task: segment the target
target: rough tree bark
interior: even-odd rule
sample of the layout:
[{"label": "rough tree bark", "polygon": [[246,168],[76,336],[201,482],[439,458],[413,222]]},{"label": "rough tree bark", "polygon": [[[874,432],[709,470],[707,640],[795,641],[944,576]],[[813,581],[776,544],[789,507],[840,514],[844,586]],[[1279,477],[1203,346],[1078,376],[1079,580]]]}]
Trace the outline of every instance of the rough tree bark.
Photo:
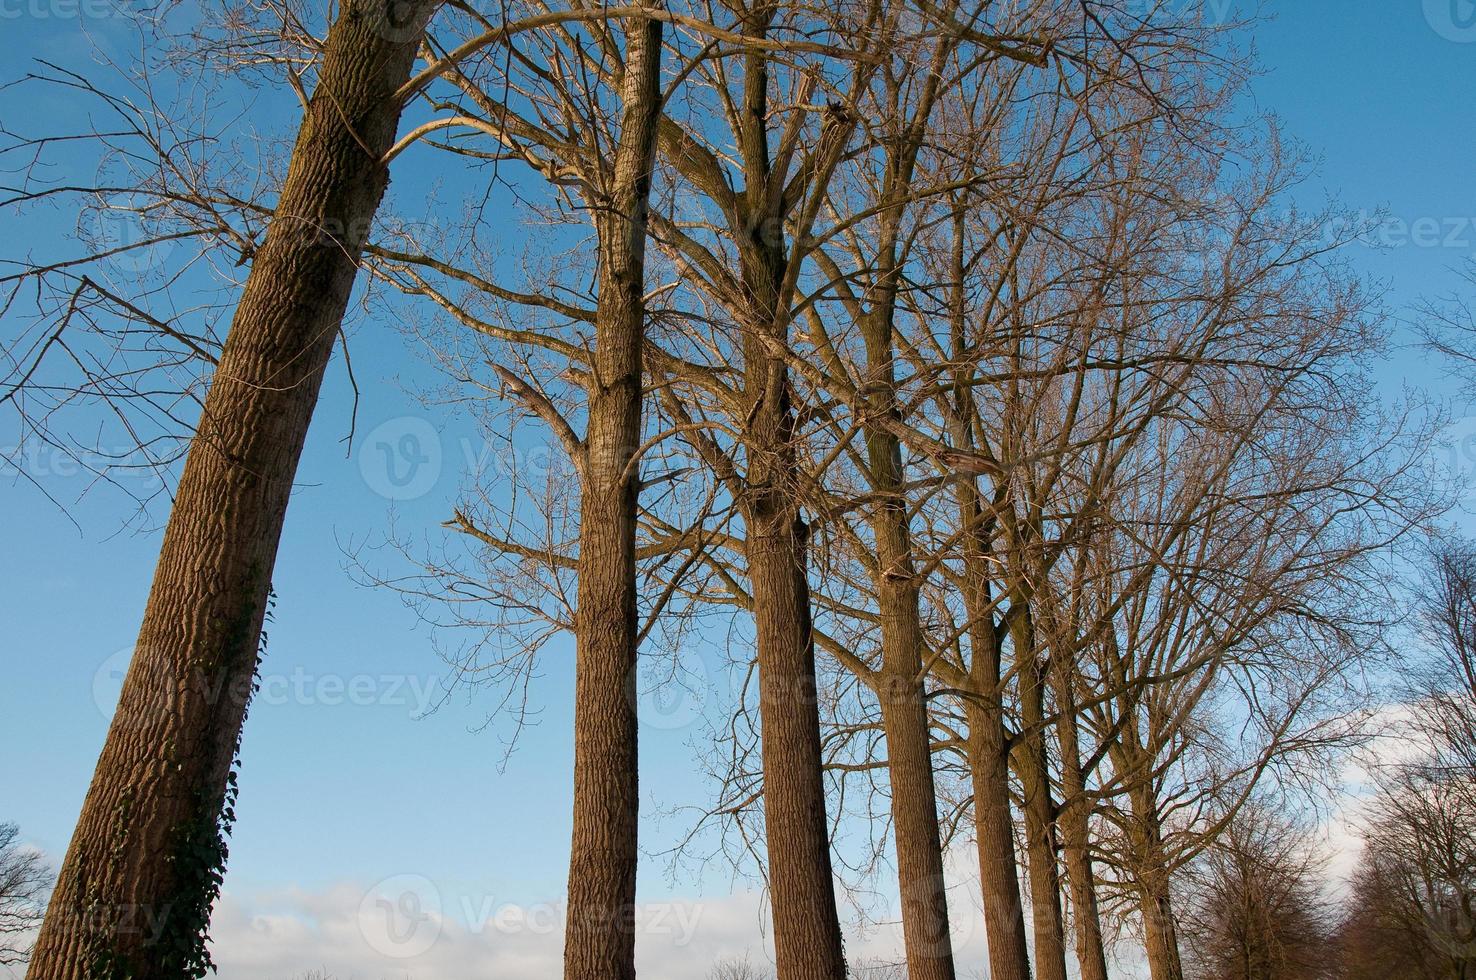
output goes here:
[{"label": "rough tree bark", "polygon": [[[940,83],[941,71],[929,72],[910,120],[894,147],[888,150],[881,200],[889,209],[880,216],[875,274],[868,290],[873,304],[861,324],[866,356],[864,435],[870,484],[879,499],[870,519],[876,550],[875,582],[881,630],[882,666],[877,683],[886,745],[891,810],[908,976],[915,980],[953,980],[955,974],[932,761],[930,730],[923,680],[924,637],[900,441],[893,428],[877,420],[902,421],[896,398],[895,310],[901,272],[899,259],[902,210],[909,195],[915,164]],[[892,83],[892,105],[903,111],[901,94]]]},{"label": "rough tree bark", "polygon": [[628,35],[622,92],[623,111],[611,182],[596,213],[599,260],[594,361],[590,381],[587,431],[580,462],[581,500],[576,651],[574,801],[564,965],[569,980],[634,980],[634,908],[638,854],[638,726],[635,691],[638,630],[635,546],[639,479],[635,457],[641,434],[646,226],[660,111],[661,21],[636,21]]},{"label": "rough tree bark", "polygon": [[882,638],[882,668],[878,681],[884,730],[908,975],[919,980],[952,980],[954,972],[927,709],[921,680],[923,636],[918,604],[919,596],[906,520],[906,502],[902,495],[900,446],[894,436],[868,432],[873,484],[879,493],[890,495],[879,505],[872,521],[877,551],[877,589]]},{"label": "rough tree bark", "polygon": [[[970,657],[967,669],[969,696],[963,704],[968,732],[966,749],[974,805],[975,837],[989,957],[989,976],[995,980],[1031,980],[1031,969],[1020,890],[1010,790],[1010,742],[1004,713],[1003,666],[991,584],[991,561],[996,520],[987,511],[976,476],[960,473],[954,485],[963,553],[961,591],[966,618]],[[952,232],[950,326],[956,384],[950,408],[954,440],[961,449],[974,450],[973,425],[976,415],[965,329],[967,298],[965,276],[966,209],[959,200],[952,217]]]},{"label": "rough tree bark", "polygon": [[1026,658],[1019,671],[1022,735],[1013,755],[1022,788],[1028,877],[1031,897],[1036,975],[1040,980],[1066,980],[1066,957],[1054,809],[1046,754],[1044,697],[1047,670],[1042,659],[1035,654],[1029,612],[1012,617],[1012,634],[1017,657]]},{"label": "rough tree bark", "polygon": [[303,119],[274,219],[248,277],[181,476],[130,668],[30,964],[32,980],[201,977],[209,964],[203,938],[222,872],[234,785],[233,764],[253,685],[270,581],[293,480],[320,387],[355,278],[361,246],[389,178],[382,158],[393,142],[402,107],[394,92],[407,81],[432,1],[349,0],[329,32],[318,84]]},{"label": "rough tree bark", "polygon": [[1007,744],[997,697],[985,696],[986,704],[969,703],[965,709],[969,728],[968,755],[974,799],[976,844],[989,952],[989,976],[1001,980],[1030,980],[1031,969],[1021,896],[1010,799]]},{"label": "rough tree bark", "polygon": [[1071,666],[1057,658],[1054,671],[1059,711],[1057,734],[1061,754],[1063,803],[1058,821],[1061,834],[1077,960],[1082,980],[1109,980],[1090,846],[1091,801],[1088,797],[1082,768],[1076,700]]},{"label": "rough tree bark", "polygon": [[[1132,812],[1131,842],[1138,867],[1137,881],[1145,948],[1152,980],[1185,980],[1170,889],[1170,877],[1154,790],[1154,779],[1149,775],[1135,782],[1128,794]],[[1143,750],[1133,725],[1129,725],[1124,743],[1130,756],[1142,768],[1134,768],[1135,772],[1151,773],[1152,762]]]},{"label": "rough tree bark", "polygon": [[[739,135],[746,185],[743,197],[744,226],[739,230],[740,281],[745,292],[744,395],[752,406],[746,438],[749,460],[742,510],[747,530],[747,560],[755,624],[759,675],[764,807],[777,969],[780,980],[844,980],[846,968],[833,887],[823,776],[808,563],[808,528],[799,511],[794,411],[784,353],[789,331],[784,293],[787,266],[782,205],[768,151],[768,56],[753,51],[745,55],[743,128]],[[761,38],[776,10],[771,4],[750,13],[744,33]]]}]

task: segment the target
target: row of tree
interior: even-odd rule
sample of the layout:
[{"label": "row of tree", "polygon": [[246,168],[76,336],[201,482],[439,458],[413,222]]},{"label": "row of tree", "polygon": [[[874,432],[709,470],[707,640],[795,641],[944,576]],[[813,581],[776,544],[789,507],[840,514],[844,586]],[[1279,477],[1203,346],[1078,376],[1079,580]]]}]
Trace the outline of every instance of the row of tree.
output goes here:
[{"label": "row of tree", "polygon": [[1345,883],[1330,881],[1325,844],[1301,822],[1260,803],[1243,811],[1181,878],[1180,889],[1186,904],[1186,951],[1192,975],[1210,980],[1325,978],[1329,980],[1406,980],[1467,977],[1476,966],[1476,769],[1472,765],[1472,723],[1476,718],[1476,552],[1460,544],[1438,549],[1415,617],[1424,652],[1402,693],[1405,707],[1388,720],[1366,763],[1371,776],[1353,803],[1361,847]]},{"label": "row of tree", "polygon": [[[43,185],[33,161],[4,206],[79,199],[86,215],[128,215],[145,233],[74,258],[12,265],[7,308],[32,314],[8,361],[4,399],[33,439],[65,443],[64,407],[98,398],[119,413],[174,497],[136,653],[31,963],[33,978],[201,976],[233,816],[234,764],[252,690],[289,490],[355,281],[369,310],[405,319],[478,421],[504,440],[530,416],[571,463],[554,471],[473,474],[441,548],[397,587],[487,640],[459,647],[467,672],[518,696],[553,635],[574,636],[575,749],[565,977],[633,978],[639,807],[636,675],[640,664],[725,629],[742,694],[705,743],[716,794],[697,824],[767,885],[779,977],[837,980],[847,974],[838,897],[895,873],[908,977],[955,978],[944,856],[955,842],[974,845],[992,977],[1106,980],[1113,937],[1137,934],[1155,980],[1184,977],[1181,886],[1196,874],[1229,875],[1252,801],[1302,790],[1366,733],[1364,669],[1386,650],[1391,549],[1441,512],[1441,489],[1419,468],[1429,431],[1375,401],[1362,370],[1384,342],[1372,299],[1339,262],[1330,217],[1291,206],[1302,163],[1271,123],[1237,111],[1249,63],[1236,47],[1242,25],[1201,21],[1178,4],[1050,0],[974,5],[918,0],[635,2],[627,6],[346,1],[324,33],[322,12],[272,0],[155,39],[171,79],[205,64],[216,76],[178,89],[179,105],[138,104],[57,69],[32,82],[67,87],[115,120],[91,136],[107,149],[97,182]],[[303,118],[279,179],[267,145],[245,155],[180,107],[204,90],[266,78],[301,99]],[[467,194],[428,215],[380,207],[390,167],[404,153]],[[124,282],[108,262],[168,243],[169,259]],[[545,229],[520,241],[495,193]],[[57,141],[41,136],[10,147],[41,161]],[[181,301],[207,285],[224,291],[221,305]],[[144,909],[163,929],[132,929]]]}]

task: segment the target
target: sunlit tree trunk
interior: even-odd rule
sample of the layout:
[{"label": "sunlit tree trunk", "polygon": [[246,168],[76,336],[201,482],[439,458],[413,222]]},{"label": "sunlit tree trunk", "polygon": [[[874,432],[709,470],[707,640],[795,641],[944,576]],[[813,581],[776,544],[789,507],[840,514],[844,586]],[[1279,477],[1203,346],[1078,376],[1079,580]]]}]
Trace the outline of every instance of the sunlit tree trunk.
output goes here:
[{"label": "sunlit tree trunk", "polygon": [[[922,676],[924,639],[919,606],[920,599],[905,492],[900,440],[888,426],[868,421],[865,432],[870,483],[879,498],[870,518],[876,550],[875,582],[881,630],[882,668],[877,683],[886,745],[892,819],[908,975],[915,980],[952,980],[955,974],[950,933],[928,715]],[[897,213],[882,220],[873,308],[862,324],[867,356],[867,418],[901,421],[895,395],[894,314],[897,279]],[[898,194],[907,186],[912,158],[909,152],[888,175],[887,198]]]},{"label": "sunlit tree trunk", "polygon": [[322,380],[357,272],[358,256],[389,177],[382,158],[393,142],[402,108],[394,93],[407,81],[432,3],[349,0],[329,32],[318,84],[305,113],[272,224],[247,279],[180,480],[130,668],[27,973],[34,980],[81,980],[102,977],[174,978],[203,976],[209,962],[203,939],[223,869],[234,793],[233,764],[253,686],[273,567],[292,485]]},{"label": "sunlit tree trunk", "polygon": [[1071,908],[1071,916],[1078,966],[1082,980],[1108,980],[1105,952],[1090,845],[1090,806],[1081,765],[1078,722],[1070,669],[1066,664],[1057,664],[1055,670],[1059,717],[1057,729],[1061,755],[1063,804],[1058,823],[1061,835]]},{"label": "sunlit tree trunk", "polygon": [[1030,888],[1036,975],[1040,980],[1066,980],[1065,936],[1056,841],[1055,815],[1045,745],[1045,668],[1033,649],[1033,638],[1028,614],[1014,617],[1012,632],[1016,657],[1026,658],[1019,671],[1022,737],[1013,755],[1022,788],[1028,880]]},{"label": "sunlit tree trunk", "polygon": [[1170,888],[1170,875],[1163,844],[1161,825],[1150,780],[1144,779],[1129,791],[1133,819],[1131,837],[1137,868],[1137,882],[1145,948],[1152,980],[1183,980],[1184,975]]},{"label": "sunlit tree trunk", "polygon": [[976,842],[989,953],[989,977],[1029,980],[1031,971],[1015,850],[1014,824],[1010,803],[1008,752],[997,705],[979,706],[971,704],[966,708],[970,731],[968,748],[975,813]]},{"label": "sunlit tree trunk", "polygon": [[[781,301],[785,277],[784,223],[769,156],[767,55],[752,51],[744,56],[744,122],[738,141],[746,178],[739,272],[746,303],[743,327],[744,396],[753,407],[748,424],[749,465],[742,508],[747,530],[747,560],[756,635],[762,734],[763,797],[777,972],[779,980],[840,980],[847,974],[834,892],[823,776],[809,575],[809,530],[799,511],[795,419],[785,359],[790,324]],[[761,39],[776,8],[765,6],[751,13],[743,25],[747,34]]]},{"label": "sunlit tree trunk", "polygon": [[[1010,747],[1004,711],[1001,645],[992,596],[990,561],[994,523],[987,513],[975,476],[960,476],[955,487],[963,556],[962,593],[970,652],[968,675],[971,696],[965,700],[965,718],[968,728],[967,754],[974,805],[975,836],[989,958],[989,976],[995,980],[1030,980],[1031,970],[1020,887],[1011,802],[1009,761]],[[955,360],[966,365],[964,332],[966,307],[964,250],[965,210],[958,206],[953,217],[951,328]],[[973,396],[967,383],[968,370],[960,366],[954,405],[956,428],[954,436],[961,448],[972,448]]]},{"label": "sunlit tree trunk", "polygon": [[639,475],[634,460],[641,434],[646,228],[660,109],[661,22],[635,21],[628,34],[622,94],[623,112],[610,187],[603,189],[596,221],[599,249],[598,292],[593,370],[589,383],[588,424],[580,469],[581,487],[576,655],[574,799],[564,977],[574,980],[634,978],[634,908],[638,854],[638,724],[635,692],[638,636],[635,546]]}]

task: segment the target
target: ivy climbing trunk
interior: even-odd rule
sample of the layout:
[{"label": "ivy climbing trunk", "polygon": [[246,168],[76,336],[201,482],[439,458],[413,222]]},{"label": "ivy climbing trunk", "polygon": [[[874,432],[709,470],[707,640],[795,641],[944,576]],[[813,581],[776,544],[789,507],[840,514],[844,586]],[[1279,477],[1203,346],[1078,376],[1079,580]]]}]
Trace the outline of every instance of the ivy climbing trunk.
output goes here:
[{"label": "ivy climbing trunk", "polygon": [[321,383],[353,285],[363,240],[389,179],[382,158],[393,142],[402,106],[393,94],[407,81],[432,3],[428,0],[348,0],[328,35],[318,83],[303,119],[274,218],[246,282],[181,476],[129,672],[28,968],[31,980],[90,980],[129,977],[163,980],[204,975],[210,964],[204,936],[223,870],[234,792],[233,763],[254,681],[270,581],[291,487]]},{"label": "ivy climbing trunk", "polygon": [[638,637],[635,545],[639,478],[635,459],[641,430],[646,229],[660,106],[661,23],[655,19],[635,22],[628,36],[622,93],[623,111],[612,176],[596,211],[599,260],[595,347],[589,395],[587,432],[581,459],[581,507],[576,654],[574,801],[564,964],[567,980],[632,980],[634,976],[634,908],[638,851],[638,726],[635,689]]}]

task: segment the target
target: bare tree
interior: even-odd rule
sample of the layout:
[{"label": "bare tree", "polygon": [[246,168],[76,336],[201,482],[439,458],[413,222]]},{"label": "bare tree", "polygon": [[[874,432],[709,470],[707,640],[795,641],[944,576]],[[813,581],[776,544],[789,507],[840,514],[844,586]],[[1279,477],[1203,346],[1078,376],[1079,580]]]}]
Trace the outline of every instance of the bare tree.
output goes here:
[{"label": "bare tree", "polygon": [[1405,980],[1466,980],[1476,969],[1476,794],[1476,786],[1468,776],[1438,774],[1416,767],[1398,766],[1384,775],[1377,797],[1372,801],[1364,834],[1364,848],[1352,882],[1346,917],[1341,926],[1342,976],[1346,980]]},{"label": "bare tree", "polygon": [[748,957],[723,959],[714,964],[706,976],[706,980],[768,980],[769,974],[760,968],[753,965]]},{"label": "bare tree", "polygon": [[1476,553],[1466,541],[1448,540],[1433,547],[1417,595],[1415,634],[1420,646],[1409,658],[1412,680],[1403,690],[1408,710],[1393,730],[1407,739],[1404,757],[1386,761],[1376,767],[1376,791],[1368,804],[1363,849],[1354,877],[1341,932],[1344,976],[1350,980],[1379,977],[1466,977],[1476,970],[1476,756],[1471,739],[1476,735]]},{"label": "bare tree", "polygon": [[16,823],[0,823],[0,967],[26,963],[31,951],[30,933],[41,923],[45,894],[53,879],[41,853],[18,844],[19,831]]},{"label": "bare tree", "polygon": [[1185,910],[1183,936],[1186,946],[1187,976],[1202,980],[1312,980],[1333,975],[1336,959],[1332,954],[1333,920],[1324,891],[1323,864],[1307,831],[1277,812],[1280,801],[1257,800],[1242,808],[1207,851],[1187,868],[1182,887]]},{"label": "bare tree", "polygon": [[201,976],[211,965],[205,941],[211,907],[219,891],[235,792],[234,763],[254,679],[273,566],[292,484],[320,385],[357,272],[358,255],[387,182],[384,157],[394,140],[402,103],[396,92],[406,83],[432,3],[392,6],[368,2],[348,5],[329,34],[319,74],[267,238],[256,255],[185,462],[136,648],[113,721],[34,951],[29,976],[60,980],[105,975]]}]

